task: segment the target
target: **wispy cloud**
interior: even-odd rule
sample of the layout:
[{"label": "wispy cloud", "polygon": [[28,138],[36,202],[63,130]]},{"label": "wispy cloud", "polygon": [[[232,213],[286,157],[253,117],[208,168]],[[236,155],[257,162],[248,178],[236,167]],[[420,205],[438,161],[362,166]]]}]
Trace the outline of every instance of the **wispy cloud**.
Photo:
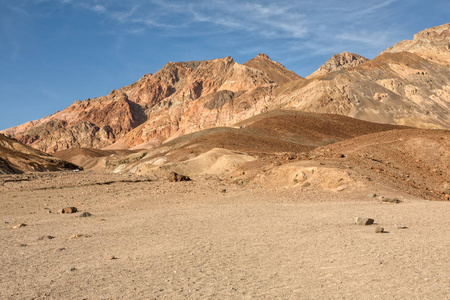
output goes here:
[{"label": "wispy cloud", "polygon": [[231,31],[243,32],[269,39],[291,39],[301,43],[312,45],[326,49],[330,45],[346,43],[363,45],[367,48],[377,48],[390,39],[388,32],[381,38],[371,38],[380,34],[376,27],[383,21],[383,14],[380,13],[398,0],[370,0],[362,2],[357,0],[350,0],[336,5],[336,1],[328,0],[318,1],[308,0],[297,2],[282,0],[275,3],[270,1],[255,1],[249,0],[243,1],[231,0],[189,1],[135,0],[124,3],[119,1],[109,0],[85,1],[58,0],[65,4],[88,10],[122,24],[131,24],[141,26],[128,32],[143,32],[147,28],[185,28],[183,34],[188,35],[195,32],[198,26],[213,26]]}]

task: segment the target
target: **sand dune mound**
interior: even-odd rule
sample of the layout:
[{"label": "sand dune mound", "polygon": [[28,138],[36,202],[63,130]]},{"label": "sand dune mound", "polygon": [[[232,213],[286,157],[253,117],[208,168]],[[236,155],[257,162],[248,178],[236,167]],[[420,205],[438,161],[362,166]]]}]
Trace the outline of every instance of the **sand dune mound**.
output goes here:
[{"label": "sand dune mound", "polygon": [[37,150],[22,144],[1,134],[0,135],[0,174],[11,174],[38,171],[58,171],[68,169],[76,169],[78,166],[63,160]]}]

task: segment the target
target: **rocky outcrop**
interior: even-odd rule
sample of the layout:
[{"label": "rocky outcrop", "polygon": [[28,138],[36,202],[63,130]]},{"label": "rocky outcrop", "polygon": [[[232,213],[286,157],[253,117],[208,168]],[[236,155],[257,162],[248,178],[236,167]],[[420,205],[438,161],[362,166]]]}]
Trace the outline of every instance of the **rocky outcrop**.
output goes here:
[{"label": "rocky outcrop", "polygon": [[343,69],[354,67],[369,61],[368,59],[364,57],[357,54],[351,53],[345,51],[341,53],[333,55],[326,63],[319,67],[320,68],[306,78],[312,78],[327,74],[328,73]]}]

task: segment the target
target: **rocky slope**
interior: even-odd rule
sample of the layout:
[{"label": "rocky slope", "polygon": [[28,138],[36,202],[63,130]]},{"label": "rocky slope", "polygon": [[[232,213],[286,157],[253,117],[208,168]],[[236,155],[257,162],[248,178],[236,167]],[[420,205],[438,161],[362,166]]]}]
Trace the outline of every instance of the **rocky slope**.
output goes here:
[{"label": "rocky slope", "polygon": [[69,170],[79,168],[75,165],[65,161],[22,144],[1,134],[0,135],[0,174],[17,174],[36,171],[54,171]]},{"label": "rocky slope", "polygon": [[334,56],[322,67],[306,79],[302,78],[261,54],[242,65],[229,57],[207,61],[169,63],[153,75],[147,74],[135,83],[112,92],[106,96],[90,100],[78,101],[66,109],[45,118],[5,130],[4,133],[38,149],[50,152],[76,147],[119,149],[138,147],[142,149],[155,147],[163,142],[181,135],[212,127],[227,126],[264,112],[275,109],[287,109],[323,113],[339,114],[373,122],[403,125],[425,128],[450,128],[450,74],[448,41],[450,37],[449,24],[431,28],[417,34],[413,41],[404,41],[369,61],[358,55],[345,52]]},{"label": "rocky slope", "polygon": [[[338,70],[305,80],[289,82],[277,88],[277,96],[268,109],[279,108],[328,113],[337,113],[368,121],[411,126],[425,128],[450,128],[450,66],[444,62],[444,57],[450,58],[450,50],[442,48],[440,42],[431,43],[427,44],[427,53],[436,53],[441,59],[429,59],[414,52],[420,52],[420,48],[413,47],[413,52],[400,51],[402,52],[388,51],[381,54],[374,59],[354,67]],[[450,32],[438,28],[425,30],[433,40],[433,31],[442,40],[450,37]],[[424,32],[417,35],[422,36]]]}]

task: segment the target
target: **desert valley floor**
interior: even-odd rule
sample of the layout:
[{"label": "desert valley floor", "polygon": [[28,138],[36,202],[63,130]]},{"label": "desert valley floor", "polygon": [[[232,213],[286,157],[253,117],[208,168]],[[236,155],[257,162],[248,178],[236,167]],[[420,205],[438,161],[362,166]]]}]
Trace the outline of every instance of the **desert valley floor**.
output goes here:
[{"label": "desert valley floor", "polygon": [[[428,201],[408,195],[375,182],[350,190],[337,191],[302,188],[266,188],[254,183],[245,187],[218,176],[195,176],[189,182],[175,182],[130,174],[117,174],[86,171],[80,172],[40,173],[1,176],[0,195],[1,222],[0,227],[1,248],[0,299],[297,299],[448,299],[450,292],[449,272],[450,268],[450,207],[448,202]],[[376,224],[367,226],[354,225],[355,217],[373,217]],[[60,214],[59,209],[74,205],[79,211],[72,214]],[[382,203],[379,196],[400,199],[401,203]],[[374,233],[377,225],[384,227],[385,233]],[[83,217],[87,211],[91,216]]]}]

